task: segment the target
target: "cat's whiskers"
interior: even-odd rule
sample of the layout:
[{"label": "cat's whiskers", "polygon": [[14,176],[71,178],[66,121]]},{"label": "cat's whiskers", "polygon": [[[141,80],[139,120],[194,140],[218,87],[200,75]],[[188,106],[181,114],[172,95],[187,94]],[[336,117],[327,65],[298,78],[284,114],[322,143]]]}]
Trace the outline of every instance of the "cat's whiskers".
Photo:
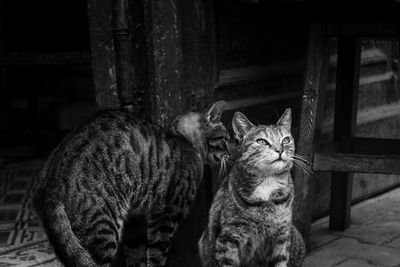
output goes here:
[{"label": "cat's whiskers", "polygon": [[316,173],[311,169],[309,165],[304,162],[305,160],[303,161],[298,159],[294,157],[291,158],[291,159],[294,165],[299,168],[299,169],[304,171],[306,173],[313,176],[317,177]]},{"label": "cat's whiskers", "polygon": [[218,180],[220,181],[222,180],[226,173],[226,164],[227,158],[228,157],[224,156],[222,158],[221,156],[220,166],[218,176]]},{"label": "cat's whiskers", "polygon": [[294,166],[308,174],[309,174],[309,172],[305,167],[300,164],[298,163],[300,162],[292,161],[294,165]]},{"label": "cat's whiskers", "polygon": [[311,165],[309,161],[303,157],[295,154],[291,156],[293,158],[301,162],[309,168],[310,168],[310,164]]},{"label": "cat's whiskers", "polygon": [[308,160],[304,157],[297,154],[295,154],[291,157],[294,157],[305,162],[305,163],[309,164]]}]

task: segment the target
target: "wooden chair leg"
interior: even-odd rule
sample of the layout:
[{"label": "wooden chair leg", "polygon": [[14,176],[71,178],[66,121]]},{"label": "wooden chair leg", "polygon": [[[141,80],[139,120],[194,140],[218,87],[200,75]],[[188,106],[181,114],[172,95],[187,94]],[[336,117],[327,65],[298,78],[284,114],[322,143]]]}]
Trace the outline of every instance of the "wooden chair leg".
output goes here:
[{"label": "wooden chair leg", "polygon": [[[339,152],[346,153],[350,153],[352,138],[355,132],[357,119],[358,97],[359,74],[361,49],[360,48],[360,41],[356,39],[338,39],[338,54],[335,101],[334,128],[334,138],[339,144]],[[329,226],[331,230],[336,230],[343,231],[349,227],[351,213],[350,215],[352,192],[352,174],[341,172],[332,172],[331,190],[330,211],[330,222]]]},{"label": "wooden chair leg", "polygon": [[[306,70],[302,100],[299,136],[297,142],[297,153],[306,158],[308,162],[312,162],[313,153],[317,142],[315,142],[319,135],[322,112],[324,101],[328,63],[328,44],[326,36],[326,26],[321,24],[311,24],[310,29]],[[300,170],[296,169],[294,171],[295,197],[294,216],[294,221],[299,230],[302,234],[306,244],[308,245],[309,236],[312,213],[314,193],[313,177],[312,177]]]}]

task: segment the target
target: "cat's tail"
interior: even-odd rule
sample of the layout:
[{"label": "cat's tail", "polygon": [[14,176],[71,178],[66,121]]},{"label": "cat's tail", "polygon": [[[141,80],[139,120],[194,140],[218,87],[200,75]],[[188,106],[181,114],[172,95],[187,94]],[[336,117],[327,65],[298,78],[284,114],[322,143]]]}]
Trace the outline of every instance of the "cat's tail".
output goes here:
[{"label": "cat's tail", "polygon": [[48,200],[45,201],[40,198],[42,197],[39,192],[34,199],[34,207],[40,218],[50,242],[53,246],[56,254],[66,266],[93,267],[97,266],[97,265],[87,250],[83,248],[79,240],[72,230],[70,222],[62,203],[56,201]]}]

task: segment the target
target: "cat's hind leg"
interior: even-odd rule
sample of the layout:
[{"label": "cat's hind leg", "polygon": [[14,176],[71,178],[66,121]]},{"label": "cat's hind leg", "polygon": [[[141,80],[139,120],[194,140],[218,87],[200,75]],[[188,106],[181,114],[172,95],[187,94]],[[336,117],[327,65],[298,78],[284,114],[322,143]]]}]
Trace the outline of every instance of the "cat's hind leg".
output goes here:
[{"label": "cat's hind leg", "polygon": [[124,227],[122,242],[123,243],[122,247],[126,260],[127,267],[146,267],[147,263],[146,256],[147,232],[147,226],[146,217],[143,215],[138,215],[130,215],[127,221],[125,222]]},{"label": "cat's hind leg", "polygon": [[87,227],[75,230],[79,232],[79,235],[85,236],[85,246],[96,262],[101,266],[107,266],[113,261],[117,251],[118,245],[120,238],[120,231],[117,229],[119,228],[109,214],[108,209],[104,207],[96,210],[88,216],[88,223],[86,223]]},{"label": "cat's hind leg", "polygon": [[167,208],[162,211],[151,213],[148,217],[147,242],[147,267],[161,266],[165,266],[167,261],[167,256],[172,238],[177,229],[179,220],[181,219],[182,215],[177,209]]}]

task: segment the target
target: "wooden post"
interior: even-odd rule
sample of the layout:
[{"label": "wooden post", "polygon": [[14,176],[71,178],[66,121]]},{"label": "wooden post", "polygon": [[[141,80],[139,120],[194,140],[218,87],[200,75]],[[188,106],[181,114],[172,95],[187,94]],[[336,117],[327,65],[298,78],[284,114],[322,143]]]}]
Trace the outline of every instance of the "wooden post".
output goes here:
[{"label": "wooden post", "polygon": [[[210,103],[216,81],[215,47],[214,38],[213,1],[208,0],[179,1],[175,0],[144,0],[145,33],[146,37],[148,70],[149,78],[149,104],[150,118],[161,125],[166,126],[176,115],[189,110],[200,110],[204,108]],[[206,205],[206,197],[203,180],[200,186],[197,196],[189,217],[181,223],[175,236],[169,256],[169,266],[199,266],[197,243],[205,226],[208,214],[208,209]],[[203,179],[210,179],[208,176]]]},{"label": "wooden post", "polygon": [[[2,115],[3,113],[1,120],[4,120],[0,123],[2,124],[0,130],[2,130],[7,129],[9,110],[7,98],[7,93],[6,89],[7,85],[7,72],[4,66],[0,66],[0,93],[1,101]],[[3,60],[5,56],[5,42],[4,19],[4,2],[0,2],[0,59]]]},{"label": "wooden post", "polygon": [[122,107],[133,108],[133,87],[132,82],[131,61],[132,57],[131,54],[132,48],[131,50],[130,11],[131,11],[128,0],[112,0],[113,7],[112,18],[112,24],[113,40],[115,48],[115,59],[116,81],[118,92],[118,97]]},{"label": "wooden post", "polygon": [[149,118],[151,112],[149,100],[149,74],[147,58],[147,50],[145,32],[144,4],[142,0],[129,0],[131,25],[130,29],[131,43],[131,50],[130,54],[131,58],[130,62],[131,64],[130,69],[132,77],[132,98],[133,112],[140,117]]},{"label": "wooden post", "polygon": [[[361,49],[359,40],[355,39],[340,38],[338,41],[338,55],[335,100],[334,129],[334,140],[339,142],[339,152],[346,153],[350,153],[352,138],[356,129],[358,101],[359,73]],[[349,227],[350,219],[351,200],[352,190],[352,174],[343,172],[332,172],[331,188],[330,211],[330,229],[343,231]]]},{"label": "wooden post", "polygon": [[[301,155],[311,162],[313,158],[313,154],[318,145],[318,138],[320,134],[320,123],[323,112],[322,111],[324,101],[328,63],[328,44],[326,36],[326,26],[317,23],[310,25],[310,30],[307,57],[307,61],[302,100],[300,130],[297,145],[297,153]],[[308,245],[310,227],[312,215],[314,192],[314,186],[313,177],[295,168],[294,175],[295,195],[294,218],[295,224],[301,232],[306,243]]]},{"label": "wooden post", "polygon": [[93,76],[96,95],[96,103],[101,108],[111,108],[120,106],[120,102],[118,97],[116,77],[115,58],[112,26],[113,22],[112,15],[112,1],[110,0],[99,1],[93,0],[88,0],[88,10],[90,33],[92,56]]},{"label": "wooden post", "polygon": [[176,0],[143,0],[144,6],[145,29],[149,75],[149,106],[151,120],[161,125],[167,125],[172,118],[181,113],[186,109],[186,103],[183,103],[183,97],[181,88],[182,60],[181,28],[177,6],[178,4]]}]

